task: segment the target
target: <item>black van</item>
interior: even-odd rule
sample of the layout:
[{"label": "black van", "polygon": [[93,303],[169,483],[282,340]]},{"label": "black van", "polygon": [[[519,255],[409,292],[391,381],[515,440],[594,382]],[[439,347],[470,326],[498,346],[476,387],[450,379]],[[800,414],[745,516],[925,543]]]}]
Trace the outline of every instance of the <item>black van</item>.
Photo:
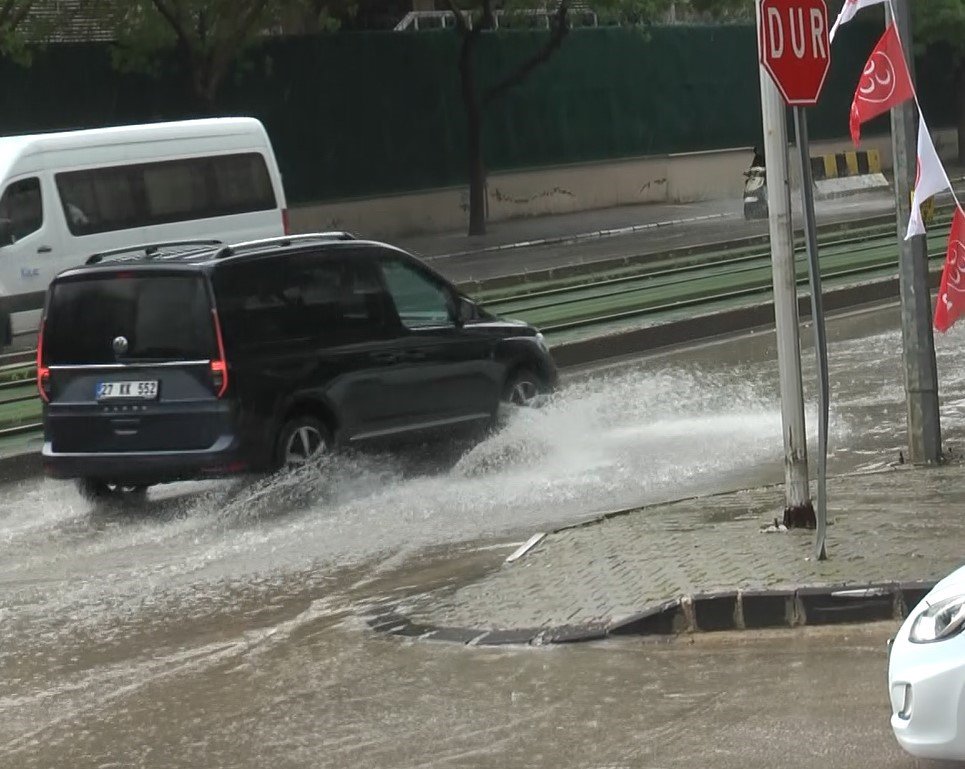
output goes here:
[{"label": "black van", "polygon": [[62,272],[49,286],[38,344],[37,383],[44,405],[44,466],[53,477],[80,479],[82,491],[91,496],[143,489],[152,484],[176,480],[274,470],[307,461],[312,455],[337,445],[475,427],[491,422],[501,401],[523,402],[556,386],[557,370],[539,331],[524,323],[497,319],[459,293],[450,283],[411,255],[386,244],[357,240],[343,233],[322,233],[227,246],[200,244],[164,244],[91,257],[87,265]]}]

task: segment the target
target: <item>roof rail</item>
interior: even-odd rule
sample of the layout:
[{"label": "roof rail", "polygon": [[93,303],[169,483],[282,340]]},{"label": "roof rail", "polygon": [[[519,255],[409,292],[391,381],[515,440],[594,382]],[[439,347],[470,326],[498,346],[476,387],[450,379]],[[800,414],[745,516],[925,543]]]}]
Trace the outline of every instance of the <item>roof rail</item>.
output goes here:
[{"label": "roof rail", "polygon": [[352,233],[344,231],[323,232],[300,234],[261,239],[223,246],[214,257],[218,259],[235,255],[239,252],[261,248],[268,246],[286,247],[295,244],[317,242],[344,241],[356,240],[356,236]]},{"label": "roof rail", "polygon": [[200,250],[206,248],[211,248],[224,245],[222,241],[211,239],[198,239],[194,240],[171,241],[124,247],[93,254],[85,261],[86,265],[97,264],[108,258],[116,257],[128,254],[132,256],[143,253],[146,258],[155,258],[160,252],[170,250],[187,251]]}]

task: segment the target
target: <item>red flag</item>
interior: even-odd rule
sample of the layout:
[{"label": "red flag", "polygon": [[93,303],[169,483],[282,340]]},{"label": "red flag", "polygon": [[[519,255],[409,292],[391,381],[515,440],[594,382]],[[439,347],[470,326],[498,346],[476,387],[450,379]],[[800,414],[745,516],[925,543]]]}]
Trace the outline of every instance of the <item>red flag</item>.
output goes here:
[{"label": "red flag", "polygon": [[860,125],[900,104],[914,96],[914,90],[895,24],[891,22],[869,57],[863,71],[856,89],[851,107],[850,124],[851,134],[856,147],[860,142]]},{"label": "red flag", "polygon": [[934,327],[941,332],[947,331],[965,310],[965,214],[957,205],[949,237],[947,253],[940,284],[934,318]]}]

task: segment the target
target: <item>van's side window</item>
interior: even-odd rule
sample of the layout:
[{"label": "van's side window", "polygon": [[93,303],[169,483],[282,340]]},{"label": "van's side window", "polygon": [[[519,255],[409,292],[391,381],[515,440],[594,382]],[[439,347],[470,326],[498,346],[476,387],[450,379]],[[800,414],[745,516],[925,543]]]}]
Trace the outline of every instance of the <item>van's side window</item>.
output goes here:
[{"label": "van's side window", "polygon": [[219,311],[227,343],[237,350],[310,340],[333,346],[377,338],[390,324],[388,303],[374,268],[368,260],[308,255],[300,255],[225,266],[215,273],[214,282]]},{"label": "van's side window", "polygon": [[301,286],[305,320],[313,327],[315,335],[322,344],[332,346],[354,343],[381,337],[394,321],[390,316],[390,303],[380,282],[374,265],[366,258],[353,256],[344,257],[326,257],[311,256],[300,259],[294,273]]},{"label": "van's side window", "polygon": [[401,321],[408,328],[431,327],[451,324],[449,292],[435,280],[412,265],[400,259],[387,257],[380,262],[385,281]]},{"label": "van's side window", "polygon": [[264,157],[258,153],[235,154],[137,164],[58,173],[55,178],[70,233],[78,236],[117,230],[273,209],[277,204]]},{"label": "van's side window", "polygon": [[0,198],[0,246],[9,245],[40,229],[43,223],[43,209],[40,183],[38,177],[30,177],[13,182],[7,186]]}]

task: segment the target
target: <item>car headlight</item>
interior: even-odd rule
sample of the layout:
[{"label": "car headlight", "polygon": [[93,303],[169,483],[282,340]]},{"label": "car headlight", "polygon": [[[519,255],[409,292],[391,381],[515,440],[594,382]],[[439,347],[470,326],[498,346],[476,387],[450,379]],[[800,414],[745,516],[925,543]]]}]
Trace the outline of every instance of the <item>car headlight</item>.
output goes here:
[{"label": "car headlight", "polygon": [[929,607],[917,617],[911,628],[909,639],[915,643],[928,643],[948,639],[960,633],[965,627],[965,595],[959,595],[939,601]]}]

